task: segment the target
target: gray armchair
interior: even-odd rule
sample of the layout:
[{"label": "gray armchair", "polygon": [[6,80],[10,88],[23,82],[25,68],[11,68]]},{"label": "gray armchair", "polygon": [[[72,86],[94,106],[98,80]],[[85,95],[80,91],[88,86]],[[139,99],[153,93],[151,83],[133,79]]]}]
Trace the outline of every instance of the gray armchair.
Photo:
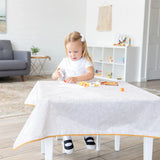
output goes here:
[{"label": "gray armchair", "polygon": [[8,40],[0,40],[0,77],[17,76],[21,76],[22,81],[24,81],[24,75],[28,75],[30,73],[31,61],[30,54],[32,54],[28,51],[13,51],[12,48],[11,42]]}]

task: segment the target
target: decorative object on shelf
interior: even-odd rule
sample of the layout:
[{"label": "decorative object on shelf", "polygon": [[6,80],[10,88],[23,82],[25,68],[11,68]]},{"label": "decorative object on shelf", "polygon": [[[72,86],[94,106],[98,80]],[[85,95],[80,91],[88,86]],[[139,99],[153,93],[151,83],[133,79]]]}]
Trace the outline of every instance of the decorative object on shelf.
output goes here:
[{"label": "decorative object on shelf", "polygon": [[95,73],[103,72],[101,70],[97,70],[96,68]]},{"label": "decorative object on shelf", "polygon": [[114,46],[130,46],[131,48],[131,37],[125,34],[119,35],[121,34],[117,34],[117,37],[116,35]]},{"label": "decorative object on shelf", "polygon": [[125,58],[123,56],[122,59],[120,61],[123,65],[125,62]]},{"label": "decorative object on shelf", "polygon": [[122,80],[122,78],[121,77],[117,77],[117,80]]},{"label": "decorative object on shelf", "polygon": [[131,48],[131,38],[129,38],[129,45]]},{"label": "decorative object on shelf", "polygon": [[33,46],[32,45],[31,50],[32,55],[37,55],[37,53],[41,50],[37,47]]},{"label": "decorative object on shelf", "polygon": [[109,56],[109,63],[113,63],[113,56]]},{"label": "decorative object on shelf", "polygon": [[112,78],[112,72],[108,72],[107,76],[108,78]]},{"label": "decorative object on shelf", "polygon": [[102,73],[99,72],[94,75],[98,76],[102,76]]}]

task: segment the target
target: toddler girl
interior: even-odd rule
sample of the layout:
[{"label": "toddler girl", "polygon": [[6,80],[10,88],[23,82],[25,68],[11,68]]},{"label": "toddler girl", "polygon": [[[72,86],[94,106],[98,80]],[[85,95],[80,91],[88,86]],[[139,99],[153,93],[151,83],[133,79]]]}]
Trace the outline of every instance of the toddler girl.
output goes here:
[{"label": "toddler girl", "polygon": [[[66,37],[65,42],[66,58],[63,59],[59,65],[56,71],[52,74],[52,78],[53,80],[57,80],[58,78],[62,78],[64,79],[66,83],[75,83],[79,81],[85,81],[90,80],[94,78],[94,69],[91,57],[89,55],[87,49],[87,44],[84,35],[80,34],[80,33],[75,31],[71,33]],[[73,145],[72,140],[70,136],[64,136],[63,139],[63,149],[64,153],[71,154],[73,151],[74,146]],[[89,136],[85,136],[84,138],[85,144],[86,142],[87,149],[95,149],[95,143],[93,137]]]}]

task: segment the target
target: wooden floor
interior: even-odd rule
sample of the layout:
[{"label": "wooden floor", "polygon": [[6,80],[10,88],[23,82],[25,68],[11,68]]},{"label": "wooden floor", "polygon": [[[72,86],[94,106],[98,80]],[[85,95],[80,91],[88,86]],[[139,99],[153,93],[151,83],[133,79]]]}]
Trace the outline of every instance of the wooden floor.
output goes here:
[{"label": "wooden floor", "polygon": [[[101,150],[97,152],[96,150],[92,150],[92,151],[86,149],[83,139],[83,137],[73,137],[74,147],[75,145],[75,150],[73,154],[69,155],[67,155],[62,153],[62,149],[61,140],[58,140],[54,139],[54,155],[53,159],[56,160],[143,160],[143,138],[141,137],[133,137],[121,136],[121,142],[120,151],[115,153],[114,148],[114,136],[101,136]],[[28,117],[29,116],[19,116],[17,117],[13,117],[0,119],[0,160],[44,160],[44,155],[41,155],[40,150],[40,142],[36,142],[28,144],[25,145],[14,151],[12,149],[13,144],[16,138],[23,126]],[[160,139],[154,139],[153,154],[153,160],[160,160]],[[150,88],[156,89],[156,88],[160,89],[160,81],[151,81],[153,82],[149,82],[141,84],[139,83],[135,85],[137,85]]]}]

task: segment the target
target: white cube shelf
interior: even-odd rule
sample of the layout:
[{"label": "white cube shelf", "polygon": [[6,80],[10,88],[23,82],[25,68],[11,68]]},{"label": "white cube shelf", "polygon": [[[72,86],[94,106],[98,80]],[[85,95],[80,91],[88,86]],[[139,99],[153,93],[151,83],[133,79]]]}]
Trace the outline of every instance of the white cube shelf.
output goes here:
[{"label": "white cube shelf", "polygon": [[[99,72],[94,74],[96,78],[101,78],[114,81],[118,79],[118,78],[122,78],[120,79],[127,82],[136,82],[138,81],[139,65],[139,47],[131,47],[113,46],[88,46],[88,51],[93,61],[95,71]],[[111,77],[110,75],[111,73]]]}]

